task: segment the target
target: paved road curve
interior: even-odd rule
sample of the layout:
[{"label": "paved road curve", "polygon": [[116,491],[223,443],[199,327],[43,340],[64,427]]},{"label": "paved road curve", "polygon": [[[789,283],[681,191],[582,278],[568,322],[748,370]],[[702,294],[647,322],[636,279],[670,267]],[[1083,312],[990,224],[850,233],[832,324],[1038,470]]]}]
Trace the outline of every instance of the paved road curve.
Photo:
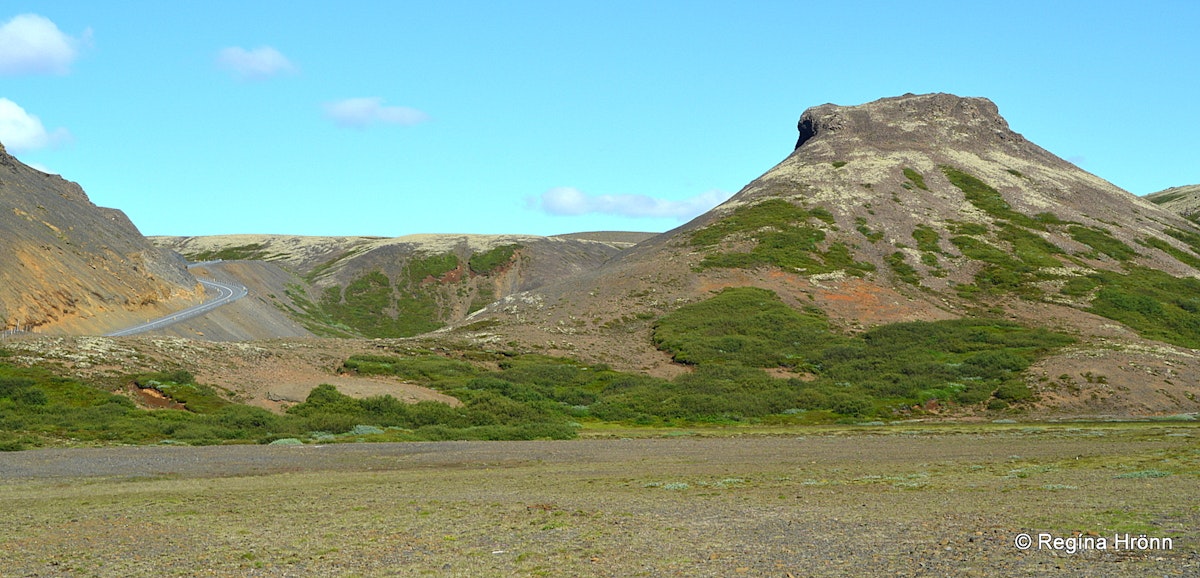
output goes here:
[{"label": "paved road curve", "polygon": [[[164,328],[175,323],[203,315],[221,306],[237,300],[247,295],[248,291],[245,286],[234,283],[229,283],[197,278],[198,281],[208,289],[216,290],[219,295],[216,299],[191,307],[164,317],[104,335],[109,337],[126,336]],[[189,265],[189,268],[214,263],[212,262],[203,262]]]}]

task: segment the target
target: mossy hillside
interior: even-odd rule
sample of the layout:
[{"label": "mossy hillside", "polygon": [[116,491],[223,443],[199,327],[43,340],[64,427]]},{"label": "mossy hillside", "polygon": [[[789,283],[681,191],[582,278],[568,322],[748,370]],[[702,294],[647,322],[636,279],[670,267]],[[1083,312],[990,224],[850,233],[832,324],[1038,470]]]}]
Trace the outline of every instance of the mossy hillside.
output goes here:
[{"label": "mossy hillside", "polygon": [[[1038,231],[1061,232],[1092,250],[1079,256],[1093,259],[1107,257],[1122,264],[1123,271],[1098,271],[1086,277],[1071,277],[1064,280],[1060,293],[1073,297],[1094,296],[1087,311],[1127,324],[1144,337],[1187,347],[1200,347],[1200,302],[1193,298],[1200,289],[1200,281],[1190,278],[1177,278],[1163,272],[1130,264],[1140,254],[1105,228],[1064,221],[1049,213],[1043,213],[1032,219],[1013,211],[995,190],[978,179],[949,167],[942,167],[948,178],[967,195],[968,200],[997,219],[995,238],[1012,248],[1006,251],[980,238],[990,229],[983,226],[960,225],[951,241],[966,257],[987,263],[971,285],[959,285],[959,296],[971,299],[984,295],[999,296],[1014,294],[1028,298],[1041,298],[1043,293],[1033,283],[1056,276],[1043,274],[1044,270],[1068,263],[1081,264],[1079,260],[1040,235]],[[1189,253],[1155,237],[1138,240],[1141,245],[1161,250],[1183,263],[1193,267],[1200,265],[1200,235],[1169,227],[1165,232],[1188,245],[1194,252]]]},{"label": "mossy hillside", "polygon": [[244,245],[232,247],[228,247],[217,250],[199,251],[186,254],[185,256],[189,261],[198,262],[221,260],[266,260],[269,255],[265,252],[266,244],[262,243],[252,243]]},{"label": "mossy hillside", "polygon": [[[1031,216],[1016,211],[995,188],[980,179],[952,166],[941,166],[941,170],[951,184],[962,191],[967,201],[987,215],[991,222],[946,222],[950,243],[966,258],[983,264],[971,283],[953,285],[958,297],[985,305],[1013,296],[1035,300],[1045,299],[1047,289],[1075,299],[1084,298],[1089,311],[1127,324],[1145,337],[1194,348],[1200,341],[1200,335],[1192,329],[1191,301],[1178,297],[1191,290],[1190,281],[1135,266],[1134,261],[1140,256],[1135,246],[1157,249],[1191,267],[1200,266],[1200,234],[1171,226],[1163,232],[1188,246],[1186,250],[1155,236],[1139,239],[1134,247],[1120,239],[1108,228],[1065,220],[1048,211]],[[819,248],[825,241],[825,230],[809,211],[778,198],[744,208],[692,236],[693,245],[709,248],[726,239],[751,239],[757,243],[748,253],[709,253],[701,267],[751,267],[766,264],[795,267],[810,273],[828,272],[836,260],[820,254]],[[947,275],[939,254],[953,263],[955,258],[942,252],[939,232],[929,225],[918,225],[912,232],[924,271],[901,250],[884,255],[883,259],[899,282],[920,285],[922,274]],[[1069,271],[1091,268],[1085,260],[1114,261],[1120,271],[1102,271],[1083,277]],[[863,216],[855,220],[855,230],[873,244],[883,239]],[[1087,247],[1073,254],[1055,241],[1068,239]],[[905,176],[915,188],[917,179],[906,171]]]},{"label": "mossy hillside", "polygon": [[1162,195],[1156,195],[1145,198],[1155,204],[1163,204],[1180,199],[1189,194],[1187,191],[1179,191]]},{"label": "mossy hillside", "polygon": [[1071,282],[1057,271],[1067,264],[1083,265],[1079,259],[1043,236],[1049,234],[1067,236],[1091,249],[1078,257],[1096,258],[1103,254],[1117,261],[1127,261],[1137,256],[1137,252],[1104,229],[1062,220],[1052,213],[1044,212],[1032,217],[1013,210],[996,189],[979,179],[953,167],[943,166],[942,170],[952,184],[961,190],[968,201],[995,220],[990,226],[982,223],[950,223],[955,235],[950,240],[965,257],[985,263],[972,284],[957,285],[958,296],[973,300],[983,297],[1001,297],[1012,294],[1031,299],[1041,299],[1045,294],[1034,284],[1046,280],[1062,279],[1065,284]]},{"label": "mossy hillside", "polygon": [[430,281],[435,281],[453,271],[457,270],[460,264],[458,256],[452,253],[429,255],[421,257],[415,256],[407,261],[404,268],[404,277],[407,281],[409,287],[414,287]]},{"label": "mossy hillside", "polygon": [[[831,243],[824,251],[819,247],[826,239],[825,231],[811,222],[815,220],[831,226],[834,222],[832,215],[824,209],[816,208],[809,210],[781,199],[770,199],[757,204],[739,207],[731,215],[691,234],[691,244],[711,251],[701,262],[700,268],[749,268],[766,265],[796,270],[808,274],[826,273],[841,270],[857,277],[874,270],[874,264],[854,260],[849,247],[839,242]],[[755,246],[748,252],[718,252],[714,250],[718,244],[731,238],[752,240]]]},{"label": "mossy hillside", "polygon": [[422,286],[427,278],[444,275],[451,264],[457,267],[457,258],[450,254],[450,259],[439,257],[412,260],[405,267],[399,283],[395,283],[380,271],[371,271],[363,274],[342,288],[336,286],[327,288],[318,303],[322,313],[337,325],[351,328],[355,332],[366,337],[404,337],[431,331],[445,325],[439,317],[439,304],[435,286]]},{"label": "mossy hillside", "polygon": [[355,336],[368,337],[407,337],[432,331],[444,326],[455,311],[475,311],[495,300],[491,279],[517,258],[520,245],[513,244],[470,255],[465,265],[455,253],[418,256],[409,259],[398,273],[390,277],[381,270],[363,272],[344,286],[327,287],[315,302],[306,298],[301,290],[287,292],[294,303],[303,311],[298,316],[308,329],[320,335],[339,337]]},{"label": "mossy hillside", "polygon": [[1140,267],[1130,267],[1125,274],[1108,271],[1099,271],[1087,277],[1095,283],[1091,289],[1099,289],[1087,311],[1124,323],[1145,337],[1189,348],[1200,348],[1200,280],[1190,277],[1178,278],[1157,270]]},{"label": "mossy hillside", "polygon": [[[788,307],[769,291],[753,288],[725,289],[707,301],[685,306],[659,320],[654,329],[655,344],[678,360],[702,367],[718,366],[765,367],[772,365],[805,369],[813,374],[812,381],[792,380],[794,401],[800,409],[829,409],[834,400],[855,399],[876,409],[934,398],[975,404],[993,398],[1014,402],[1030,396],[1020,375],[1032,362],[1056,348],[1074,342],[1069,336],[1001,321],[980,319],[890,324],[851,338],[831,330],[818,312],[781,311]],[[763,317],[752,322],[747,319],[755,310],[763,312]]]},{"label": "mossy hillside", "polygon": [[671,354],[675,361],[695,365],[736,359],[738,363],[754,367],[804,367],[814,361],[806,356],[817,350],[820,342],[828,338],[830,331],[825,317],[818,311],[799,312],[784,304],[773,291],[751,287],[728,289],[700,303],[686,307],[660,319],[654,326],[653,341],[656,347]]},{"label": "mossy hillside", "polygon": [[1164,232],[1168,235],[1186,244],[1193,253],[1200,254],[1200,234],[1190,231],[1181,230],[1173,227],[1169,227]]}]

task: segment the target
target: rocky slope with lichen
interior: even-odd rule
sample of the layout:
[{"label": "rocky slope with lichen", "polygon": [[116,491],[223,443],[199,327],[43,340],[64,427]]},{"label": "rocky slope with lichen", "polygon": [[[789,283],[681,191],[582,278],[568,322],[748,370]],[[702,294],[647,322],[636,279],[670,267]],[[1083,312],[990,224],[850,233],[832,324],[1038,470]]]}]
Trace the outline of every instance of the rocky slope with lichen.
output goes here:
[{"label": "rocky slope with lichen", "polygon": [[123,212],[93,205],[79,185],[29,167],[8,154],[0,144],[0,256],[0,329],[30,329],[46,332],[102,332],[180,308],[199,299],[204,293],[178,256],[149,244]]}]

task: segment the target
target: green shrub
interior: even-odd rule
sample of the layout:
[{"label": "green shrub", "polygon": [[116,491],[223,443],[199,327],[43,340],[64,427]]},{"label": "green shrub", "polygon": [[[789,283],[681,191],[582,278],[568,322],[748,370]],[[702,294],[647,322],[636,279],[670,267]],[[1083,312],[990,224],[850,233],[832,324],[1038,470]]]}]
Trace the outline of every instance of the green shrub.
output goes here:
[{"label": "green shrub", "polygon": [[1181,230],[1173,227],[1169,227],[1163,232],[1187,244],[1193,253],[1200,254],[1200,235],[1195,232]]},{"label": "green shrub", "polygon": [[1084,276],[1069,278],[1060,291],[1062,294],[1070,296],[1082,296],[1086,295],[1101,283],[1095,278]]},{"label": "green shrub", "polygon": [[458,268],[459,264],[457,256],[451,253],[436,255],[430,255],[422,258],[414,257],[407,262],[405,268],[405,275],[410,287],[415,287],[430,278],[438,278]]},{"label": "green shrub", "polygon": [[817,313],[800,313],[787,306],[771,291],[751,287],[727,288],[706,301],[685,306],[661,318],[654,326],[653,341],[657,347],[671,354],[676,361],[690,364],[713,363],[737,363],[753,367],[800,366],[807,362],[807,353],[831,338],[825,318]]},{"label": "green shrub", "polygon": [[354,280],[343,289],[332,287],[326,289],[318,304],[304,307],[310,318],[320,323],[348,329],[350,334],[371,337],[405,337],[432,331],[445,325],[439,320],[439,308],[432,290],[421,286],[425,278],[442,276],[457,267],[457,259],[453,254],[412,260],[408,264],[400,287],[395,286],[389,278],[378,270],[365,273]]},{"label": "green shrub", "polygon": [[214,413],[230,405],[232,403],[210,386],[195,383],[192,374],[184,370],[177,370],[168,372],[145,373],[134,376],[133,381],[138,387],[154,389],[165,396],[181,404],[189,411],[197,413]]},{"label": "green shrub", "polygon": [[862,217],[855,217],[856,230],[867,238],[871,243],[875,243],[882,239],[884,235],[882,232],[873,230],[867,226],[867,220]]},{"label": "green shrub", "polygon": [[1100,288],[1088,311],[1128,325],[1144,337],[1190,348],[1200,348],[1200,280],[1193,278],[1177,278],[1158,270],[1136,267],[1132,267],[1124,274],[1106,271],[1097,272],[1090,276]]},{"label": "green shrub", "polygon": [[1123,242],[1115,238],[1105,229],[1073,225],[1068,228],[1068,232],[1073,239],[1092,248],[1098,252],[1120,261],[1127,261],[1137,256],[1136,251]]},{"label": "green shrub", "polygon": [[471,256],[468,261],[469,269],[474,273],[480,275],[486,275],[491,273],[503,266],[511,262],[516,252],[523,247],[518,244],[508,244],[499,246],[482,253],[476,253]]},{"label": "green shrub", "polygon": [[972,235],[976,236],[985,234],[989,231],[989,227],[987,225],[979,223],[952,223],[953,232],[959,235]]},{"label": "green shrub", "polygon": [[919,284],[920,279],[915,269],[907,263],[903,252],[897,251],[887,256],[885,259],[889,266],[901,281],[915,285]]},{"label": "green shrub", "polygon": [[[673,396],[652,388],[640,388],[635,397],[602,390],[591,410],[603,419],[630,419],[637,416],[653,416],[658,419],[715,419],[723,415],[753,417],[794,408],[831,410],[844,415],[856,415],[888,399],[901,404],[932,398],[975,404],[990,399],[995,391],[1016,379],[1035,359],[1073,341],[1070,337],[1040,329],[1030,329],[1009,322],[977,319],[892,324],[875,328],[853,339],[834,334],[819,316],[792,311],[790,315],[776,311],[786,306],[768,291],[754,288],[727,289],[704,302],[688,305],[665,317],[656,325],[654,338],[659,347],[681,359],[698,365],[695,371],[672,382],[668,389],[682,392]],[[778,380],[744,366],[786,365],[803,359],[802,367],[815,374],[814,381]],[[848,398],[862,401],[852,413],[834,403]],[[1014,400],[1023,399],[1013,385],[1003,392]],[[755,319],[757,312],[767,313],[768,320]]]},{"label": "green shrub", "polygon": [[1062,267],[1062,262],[1054,257],[1065,253],[1061,248],[1024,228],[1006,222],[1000,228],[998,238],[1009,243],[1012,248],[1012,252],[1015,257],[1030,268],[1051,267]]},{"label": "green shrub", "polygon": [[997,399],[1006,402],[1020,402],[1029,400],[1034,398],[1034,395],[1027,385],[1018,381],[1009,381],[999,387],[994,394]]},{"label": "green shrub", "polygon": [[913,169],[905,167],[903,171],[904,176],[914,185],[918,188],[927,191],[929,190],[925,182],[923,177],[920,173]]},{"label": "green shrub", "polygon": [[422,355],[413,357],[353,355],[342,364],[344,368],[359,374],[374,375],[393,375],[403,379],[426,383],[430,383],[441,380],[474,376],[479,372],[475,366],[467,362],[434,355]]},{"label": "green shrub", "polygon": [[942,252],[939,243],[940,237],[936,231],[925,225],[918,225],[913,231],[912,236],[917,243],[917,248],[922,251],[937,253]]},{"label": "green shrub", "polygon": [[1200,259],[1196,255],[1182,250],[1159,238],[1153,237],[1139,240],[1139,242],[1145,246],[1156,248],[1167,253],[1179,261],[1196,269],[1200,269]]}]

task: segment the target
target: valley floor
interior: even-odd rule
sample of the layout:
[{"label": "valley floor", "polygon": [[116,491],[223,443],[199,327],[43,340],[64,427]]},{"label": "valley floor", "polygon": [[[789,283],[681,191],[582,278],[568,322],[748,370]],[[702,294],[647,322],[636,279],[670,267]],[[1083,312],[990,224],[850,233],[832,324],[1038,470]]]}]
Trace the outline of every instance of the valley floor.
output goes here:
[{"label": "valley floor", "polygon": [[[456,442],[306,446],[131,447],[38,450],[0,454],[0,565],[5,576],[306,576],[310,575],[593,576],[1028,576],[1032,575],[1193,576],[1200,574],[1200,427],[1186,422],[1137,424],[955,425],[792,429],[782,436],[709,437],[705,432],[674,432],[665,438],[598,438],[561,442]],[[1124,535],[1158,540],[1154,549],[1114,548]],[[1076,532],[1091,540],[1091,550],[1067,551]],[[1041,533],[1064,540],[1058,549],[1037,544]],[[1022,534],[1033,536],[1033,546],[1023,551],[1015,545]]]}]

